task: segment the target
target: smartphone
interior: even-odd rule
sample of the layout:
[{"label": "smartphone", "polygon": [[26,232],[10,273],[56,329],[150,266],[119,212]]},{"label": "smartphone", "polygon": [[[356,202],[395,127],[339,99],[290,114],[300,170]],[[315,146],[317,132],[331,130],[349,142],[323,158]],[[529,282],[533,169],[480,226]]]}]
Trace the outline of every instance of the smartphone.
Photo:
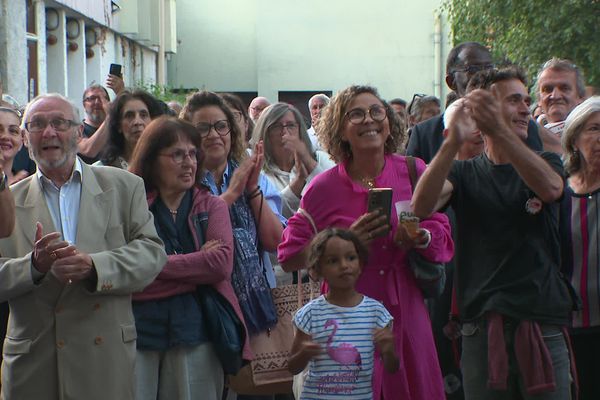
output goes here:
[{"label": "smartphone", "polygon": [[[374,188],[368,190],[368,212],[372,212],[378,210],[386,216],[386,223],[391,226],[390,224],[391,218],[391,210],[393,189],[389,188]],[[387,232],[383,232],[381,235],[387,234]]]},{"label": "smartphone", "polygon": [[121,77],[122,79],[122,65],[112,63],[111,65],[110,63],[109,74]]}]

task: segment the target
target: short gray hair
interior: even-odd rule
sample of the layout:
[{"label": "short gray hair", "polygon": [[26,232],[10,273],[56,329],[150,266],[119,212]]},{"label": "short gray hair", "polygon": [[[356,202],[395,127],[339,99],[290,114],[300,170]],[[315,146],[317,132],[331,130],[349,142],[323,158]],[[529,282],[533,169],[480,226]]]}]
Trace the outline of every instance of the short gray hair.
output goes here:
[{"label": "short gray hair", "polygon": [[585,83],[584,77],[582,72],[577,65],[568,59],[563,59],[554,57],[549,60],[545,62],[540,70],[537,75],[534,89],[534,93],[539,97],[539,81],[542,74],[545,70],[549,69],[553,69],[559,71],[574,72],[576,76],[576,87],[579,97],[584,98],[586,94]]},{"label": "short gray hair", "polygon": [[600,96],[593,96],[584,101],[573,109],[565,121],[565,125],[562,137],[562,145],[564,152],[563,156],[564,160],[565,169],[568,174],[572,174],[578,171],[582,168],[582,161],[580,153],[575,148],[575,142],[580,135],[585,124],[594,113],[600,112]]},{"label": "short gray hair", "polygon": [[317,99],[320,99],[324,101],[325,105],[328,105],[330,101],[330,99],[327,95],[320,93],[315,95],[314,95],[309,99],[308,103],[308,107],[310,110],[312,102]]},{"label": "short gray hair", "polygon": [[36,103],[42,100],[47,99],[58,99],[63,101],[67,103],[71,106],[73,115],[74,121],[79,124],[81,123],[81,119],[79,109],[75,104],[75,103],[66,97],[58,93],[45,93],[37,96],[28,103],[23,114],[22,123],[22,127],[24,128],[26,122],[30,122],[28,120],[31,107]]}]

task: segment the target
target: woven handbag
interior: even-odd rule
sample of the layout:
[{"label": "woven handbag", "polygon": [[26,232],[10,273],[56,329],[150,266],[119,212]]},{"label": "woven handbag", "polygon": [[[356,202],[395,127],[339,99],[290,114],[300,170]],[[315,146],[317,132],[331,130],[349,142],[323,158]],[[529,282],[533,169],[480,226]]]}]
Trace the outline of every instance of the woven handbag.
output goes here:
[{"label": "woven handbag", "polygon": [[251,348],[254,354],[254,358],[251,363],[243,367],[236,376],[230,376],[229,383],[231,388],[238,394],[255,395],[263,395],[285,393],[292,393],[292,385],[293,377],[287,369],[287,363],[290,353],[294,337],[294,329],[292,321],[292,316],[297,310],[310,301],[314,294],[320,292],[320,284],[316,282],[302,283],[299,280],[298,284],[286,285],[271,289],[278,316],[278,322],[274,327],[257,335],[251,336],[250,341]]},{"label": "woven handbag", "polygon": [[[237,375],[229,377],[229,385],[237,394],[256,395],[263,395],[287,393],[292,393],[293,375],[288,371],[287,364],[294,338],[294,328],[292,320],[293,314],[312,299],[314,295],[320,293],[320,283],[311,280],[307,283],[302,283],[300,278],[297,283],[273,288],[271,292],[277,312],[277,323],[273,328],[250,337],[250,345],[254,355],[252,362],[241,369]],[[315,233],[318,231],[311,216],[303,208],[298,210],[310,223]]]}]

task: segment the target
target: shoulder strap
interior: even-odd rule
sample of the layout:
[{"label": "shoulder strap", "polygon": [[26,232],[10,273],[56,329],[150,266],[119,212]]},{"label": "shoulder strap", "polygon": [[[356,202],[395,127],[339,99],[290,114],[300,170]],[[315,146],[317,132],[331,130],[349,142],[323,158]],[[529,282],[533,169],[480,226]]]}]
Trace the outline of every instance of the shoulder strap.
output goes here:
[{"label": "shoulder strap", "polygon": [[318,233],[318,230],[315,223],[313,218],[312,217],[306,210],[302,208],[298,208],[297,212],[302,215],[308,220],[310,224],[313,229],[314,234]]},{"label": "shoulder strap", "polygon": [[412,192],[413,193],[419,178],[417,174],[415,158],[411,156],[406,156],[405,159],[407,165]]}]

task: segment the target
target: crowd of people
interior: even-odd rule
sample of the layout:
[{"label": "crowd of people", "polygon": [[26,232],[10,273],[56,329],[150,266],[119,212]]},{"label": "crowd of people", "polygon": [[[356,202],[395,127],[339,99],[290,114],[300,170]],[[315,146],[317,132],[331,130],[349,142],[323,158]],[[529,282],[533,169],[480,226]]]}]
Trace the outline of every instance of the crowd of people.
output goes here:
[{"label": "crowd of people", "polygon": [[[257,97],[247,106],[234,94],[201,91],[189,94],[184,104],[162,102],[143,90],[128,90],[120,76],[109,75],[105,86],[92,85],[83,92],[84,119],[76,105],[60,94],[39,94],[22,111],[5,104],[0,109],[0,292],[3,336],[1,391],[3,399],[130,399],[287,400],[292,394],[240,395],[227,385],[229,366],[217,347],[211,328],[215,318],[202,299],[219,297],[243,326],[240,360],[253,360],[252,338],[273,328],[279,320],[271,289],[309,279],[321,280],[321,295],[299,308],[292,321],[295,332],[288,363],[290,372],[304,377],[300,399],[396,399],[419,400],[464,399],[600,399],[600,384],[593,378],[600,359],[600,222],[600,97],[587,95],[583,73],[568,59],[552,58],[540,68],[533,90],[538,103],[533,103],[524,71],[516,65],[495,66],[487,47],[467,41],[449,51],[445,80],[451,91],[444,108],[437,97],[416,93],[411,101],[383,99],[373,86],[352,85],[329,97],[320,93],[308,100],[309,120],[293,105]],[[416,271],[422,265],[441,265],[446,277],[440,297],[426,296]],[[375,194],[389,194],[388,200],[371,207]]]}]

